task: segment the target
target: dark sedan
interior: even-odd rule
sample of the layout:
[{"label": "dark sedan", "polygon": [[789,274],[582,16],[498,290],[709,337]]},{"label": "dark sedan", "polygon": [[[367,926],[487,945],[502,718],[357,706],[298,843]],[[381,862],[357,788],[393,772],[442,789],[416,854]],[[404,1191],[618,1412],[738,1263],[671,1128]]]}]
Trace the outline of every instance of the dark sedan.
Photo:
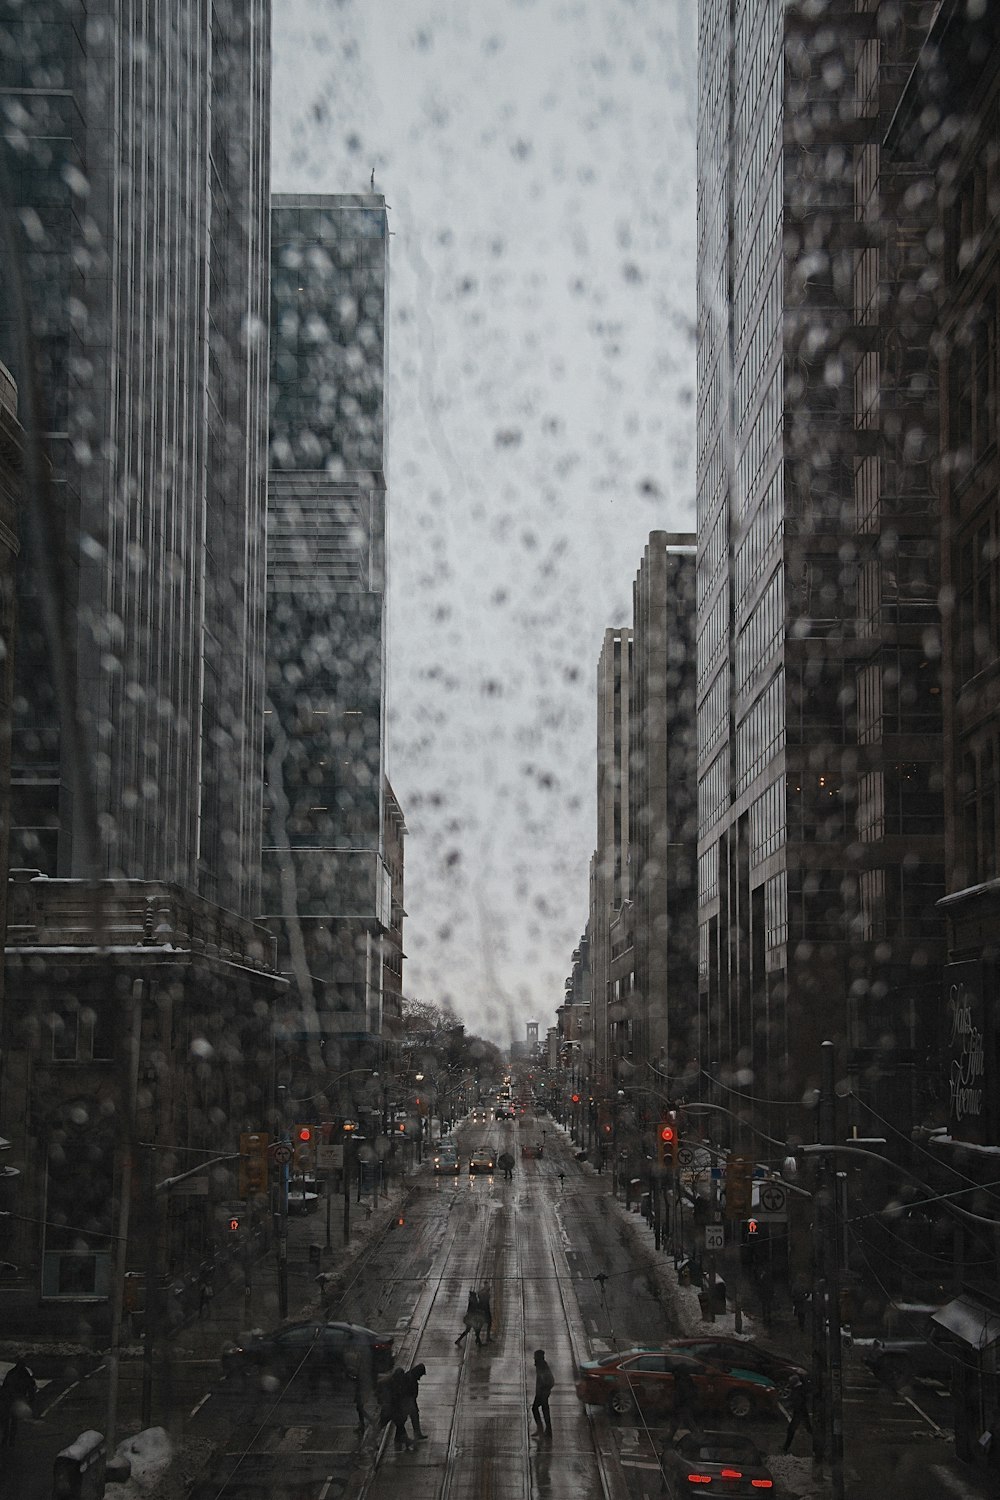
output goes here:
[{"label": "dark sedan", "polygon": [[740,1434],[728,1432],[685,1433],[663,1457],[663,1474],[667,1491],[674,1500],[686,1495],[720,1492],[729,1496],[750,1497],[774,1489],[774,1481],[762,1453],[750,1439]]},{"label": "dark sedan", "polygon": [[698,1412],[727,1412],[738,1419],[753,1415],[775,1415],[778,1410],[776,1385],[764,1376],[743,1368],[725,1369],[663,1346],[635,1348],[581,1365],[576,1390],[579,1400],[592,1405],[605,1405],[614,1415],[631,1416],[637,1411],[652,1418],[674,1410],[677,1377],[686,1376]]},{"label": "dark sedan", "polygon": [[393,1336],[350,1323],[310,1321],[290,1324],[265,1334],[255,1330],[244,1342],[226,1345],[221,1358],[224,1376],[245,1374],[255,1369],[265,1376],[290,1377],[305,1369],[315,1376],[324,1372],[335,1376],[354,1374],[360,1363],[370,1355],[375,1375],[389,1371],[393,1363]]},{"label": "dark sedan", "polygon": [[775,1382],[782,1399],[787,1395],[789,1381],[794,1374],[806,1382],[809,1378],[808,1371],[802,1366],[786,1356],[752,1342],[732,1337],[707,1335],[669,1340],[668,1347],[724,1368],[739,1368],[756,1372]]}]

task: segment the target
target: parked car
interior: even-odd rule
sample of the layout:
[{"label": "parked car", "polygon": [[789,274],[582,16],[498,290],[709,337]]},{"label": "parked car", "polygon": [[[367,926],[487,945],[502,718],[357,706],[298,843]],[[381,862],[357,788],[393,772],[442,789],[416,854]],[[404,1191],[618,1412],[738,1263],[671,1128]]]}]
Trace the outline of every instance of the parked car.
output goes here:
[{"label": "parked car", "polygon": [[764,1375],[776,1384],[780,1398],[786,1398],[788,1391],[788,1382],[794,1374],[807,1382],[810,1374],[803,1366],[776,1351],[758,1345],[752,1342],[732,1337],[708,1335],[668,1340],[668,1347],[725,1368],[740,1368]]},{"label": "parked car", "polygon": [[264,1375],[287,1377],[307,1368],[312,1373],[349,1374],[356,1368],[360,1353],[366,1347],[371,1351],[374,1373],[387,1373],[393,1366],[394,1343],[392,1334],[378,1333],[361,1325],[339,1322],[308,1321],[289,1324],[268,1333],[255,1330],[244,1342],[228,1344],[223,1350],[221,1360],[224,1376],[244,1375],[256,1369]]},{"label": "parked car", "polygon": [[774,1488],[774,1481],[763,1454],[748,1436],[731,1432],[688,1432],[663,1454],[662,1469],[668,1492],[676,1500],[685,1495],[720,1492],[730,1496],[749,1497]]},{"label": "parked car", "polygon": [[727,1411],[738,1419],[753,1415],[775,1415],[778,1410],[778,1391],[773,1381],[754,1371],[735,1367],[728,1370],[663,1345],[636,1348],[581,1364],[576,1390],[579,1400],[591,1405],[605,1405],[614,1415],[633,1415],[637,1410],[647,1417],[671,1412],[674,1404],[675,1376],[682,1373],[690,1377],[695,1391],[697,1410],[707,1412]]},{"label": "parked car", "polygon": [[883,1383],[897,1390],[910,1384],[914,1379],[935,1381],[945,1385],[950,1385],[956,1357],[947,1348],[935,1342],[930,1333],[934,1326],[927,1320],[912,1331],[875,1339],[862,1352],[863,1361]]},{"label": "parked car", "polygon": [[495,1161],[492,1152],[485,1150],[478,1150],[471,1154],[469,1160],[469,1174],[482,1173],[492,1173],[495,1168]]},{"label": "parked car", "polygon": [[439,1174],[458,1173],[461,1168],[457,1151],[454,1146],[441,1143],[436,1150],[433,1159],[433,1166],[434,1172]]}]

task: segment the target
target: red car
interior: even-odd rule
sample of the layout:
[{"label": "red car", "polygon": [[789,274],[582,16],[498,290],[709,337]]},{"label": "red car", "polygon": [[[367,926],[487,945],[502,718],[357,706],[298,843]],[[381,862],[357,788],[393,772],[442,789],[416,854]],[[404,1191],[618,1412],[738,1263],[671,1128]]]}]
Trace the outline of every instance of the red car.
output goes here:
[{"label": "red car", "polygon": [[698,1412],[727,1412],[738,1419],[753,1415],[775,1416],[778,1412],[778,1393],[774,1382],[753,1371],[736,1368],[727,1370],[673,1350],[660,1347],[639,1347],[582,1364],[576,1390],[579,1399],[589,1405],[605,1405],[615,1415],[632,1415],[637,1411],[651,1417],[673,1410],[675,1376],[682,1373],[691,1378]]},{"label": "red car", "polygon": [[667,1347],[678,1352],[727,1369],[738,1368],[755,1372],[766,1377],[776,1384],[781,1399],[787,1395],[789,1381],[794,1374],[804,1381],[809,1381],[809,1372],[801,1365],[786,1356],[752,1342],[723,1335],[706,1335],[670,1340]]}]

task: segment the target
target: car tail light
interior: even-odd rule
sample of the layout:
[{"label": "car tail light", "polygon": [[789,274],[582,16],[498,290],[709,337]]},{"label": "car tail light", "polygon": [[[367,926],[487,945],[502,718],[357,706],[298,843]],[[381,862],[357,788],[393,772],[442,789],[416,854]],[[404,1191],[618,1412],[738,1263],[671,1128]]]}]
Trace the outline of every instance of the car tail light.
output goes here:
[{"label": "car tail light", "polygon": [[751,1482],[752,1487],[764,1489],[765,1488],[773,1488],[773,1480],[769,1478],[760,1478],[756,1479],[752,1479]]},{"label": "car tail light", "polygon": [[712,1477],[708,1475],[689,1473],[686,1478],[690,1484],[710,1484],[712,1481]]},{"label": "car tail light", "polygon": [[730,1468],[723,1468],[721,1471],[721,1477],[725,1479],[742,1479],[742,1471]]}]

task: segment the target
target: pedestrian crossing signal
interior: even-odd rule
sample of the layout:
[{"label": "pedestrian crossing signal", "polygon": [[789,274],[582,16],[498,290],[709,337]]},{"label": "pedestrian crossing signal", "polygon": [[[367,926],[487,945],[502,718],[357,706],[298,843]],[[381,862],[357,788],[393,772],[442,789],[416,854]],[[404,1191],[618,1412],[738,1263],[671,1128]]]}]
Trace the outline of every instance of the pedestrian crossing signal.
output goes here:
[{"label": "pedestrian crossing signal", "polygon": [[240,1219],[236,1216],[232,1216],[228,1221],[228,1228],[230,1233],[238,1233],[240,1228]]},{"label": "pedestrian crossing signal", "polygon": [[747,1231],[748,1235],[756,1235],[759,1231],[759,1224],[757,1220],[752,1218],[747,1221]]}]

